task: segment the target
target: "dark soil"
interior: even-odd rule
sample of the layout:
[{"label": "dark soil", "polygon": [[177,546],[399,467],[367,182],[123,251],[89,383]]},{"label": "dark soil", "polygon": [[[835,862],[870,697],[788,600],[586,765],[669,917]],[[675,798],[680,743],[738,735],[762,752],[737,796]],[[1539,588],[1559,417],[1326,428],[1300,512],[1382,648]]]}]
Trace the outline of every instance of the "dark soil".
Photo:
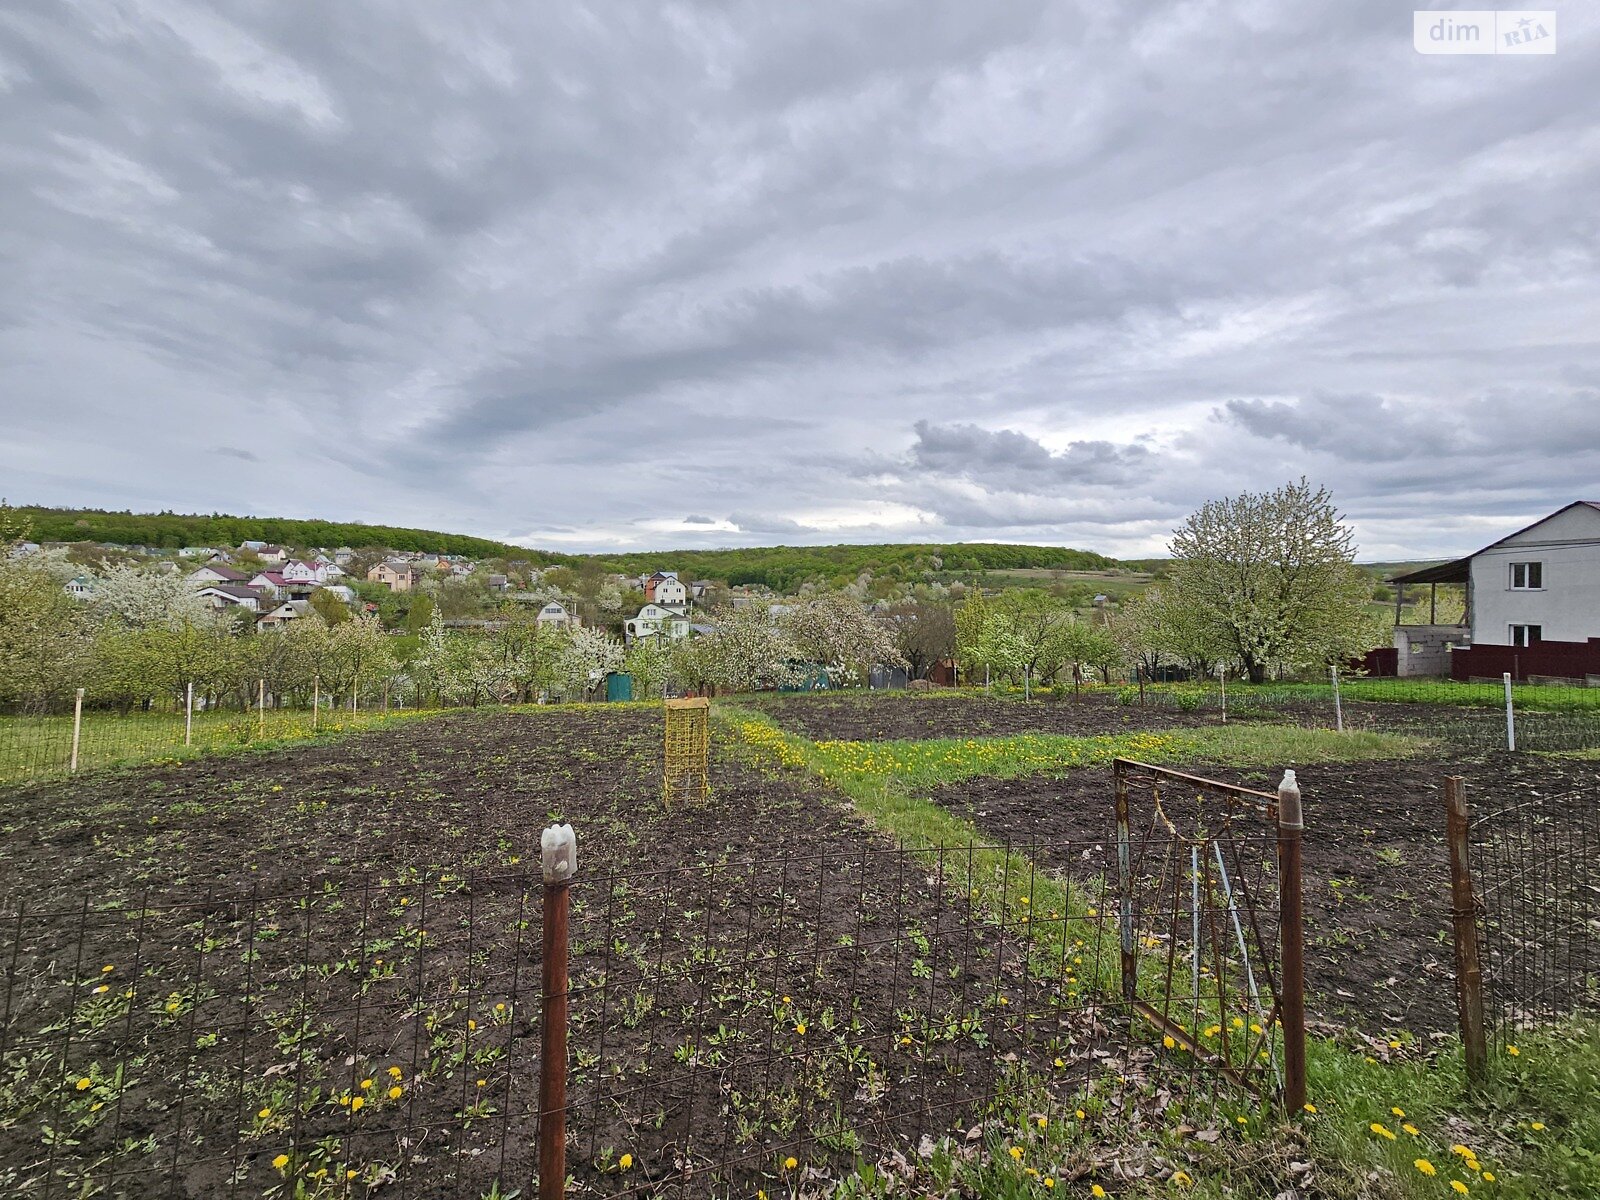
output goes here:
[{"label": "dark soil", "polygon": [[1084,736],[1218,724],[1219,714],[1119,704],[1111,692],[1087,692],[1078,697],[1034,700],[906,693],[889,696],[876,693],[741,696],[738,702],[765,710],[781,727],[815,740],[915,740],[1039,733]]},{"label": "dark soil", "polygon": [[[1530,796],[1553,797],[1552,812],[1570,811],[1572,826],[1600,800],[1600,763],[1499,754],[1470,761],[1423,759],[1309,766],[1297,772],[1305,799],[1304,884],[1308,984],[1312,1017],[1331,1023],[1352,1023],[1373,1033],[1454,1031],[1457,1023],[1449,913],[1449,872],[1441,788],[1445,775],[1464,775],[1469,803],[1479,813]],[[1063,778],[977,779],[942,788],[932,799],[967,818],[989,836],[1032,846],[1040,863],[1083,877],[1115,868],[1115,829],[1110,768],[1073,770]],[[1271,792],[1278,778],[1263,773],[1201,766],[1194,774]]]},{"label": "dark soil", "polygon": [[[580,876],[571,890],[573,999],[568,1169],[586,1189],[613,1194],[688,1176],[689,1191],[783,1189],[781,1155],[829,1175],[979,1118],[1005,1071],[1071,1059],[1058,1085],[1078,1090],[1105,1071],[1138,1077],[1142,1053],[1110,1044],[1105,1028],[1059,982],[1031,976],[1021,943],[837,805],[818,802],[816,782],[720,754],[711,804],[668,814],[658,804],[660,720],[650,712],[589,710],[530,715],[466,714],[360,734],[342,742],[77,779],[0,794],[0,958],[7,970],[0,1038],[0,1194],[80,1190],[91,1180],[119,1195],[259,1195],[290,1175],[336,1194],[484,1195],[495,1181],[529,1195],[536,1145],[541,896],[538,833],[553,819],[577,826]],[[49,1145],[45,1127],[73,1140]]]}]

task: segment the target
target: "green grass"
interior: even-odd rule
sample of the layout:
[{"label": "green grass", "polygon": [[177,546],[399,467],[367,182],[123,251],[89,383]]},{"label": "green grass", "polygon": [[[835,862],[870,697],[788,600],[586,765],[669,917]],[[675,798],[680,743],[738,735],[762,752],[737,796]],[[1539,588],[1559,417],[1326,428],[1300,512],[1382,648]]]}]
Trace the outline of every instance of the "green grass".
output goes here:
[{"label": "green grass", "polygon": [[[1432,679],[1423,680],[1355,678],[1340,680],[1340,695],[1346,700],[1388,703],[1427,704],[1457,707],[1504,708],[1504,689],[1502,683],[1471,683]],[[1521,685],[1513,685],[1513,703],[1518,710],[1585,713],[1600,712],[1600,688]],[[1228,707],[1257,705],[1267,707],[1277,703],[1310,701],[1332,703],[1332,683],[1306,683],[1228,684]],[[1193,707],[1220,707],[1220,688],[1215,684],[1148,685],[1148,692],[1180,703],[1190,701]]]},{"label": "green grass", "polygon": [[[1523,1200],[1593,1200],[1600,1191],[1600,1022],[1578,1019],[1520,1037],[1516,1056],[1500,1051],[1488,1086],[1468,1087],[1457,1042],[1376,1044],[1377,1054],[1315,1037],[1308,1046],[1311,1111],[1292,1124],[1271,1116],[1246,1140],[1200,1145],[1173,1128],[1151,1131],[1140,1153],[1163,1165],[1148,1177],[1106,1188],[1110,1196],[1274,1196],[1294,1176],[1293,1162],[1309,1163],[1314,1174],[1307,1195],[1375,1200],[1450,1200],[1457,1180],[1470,1195]],[[920,795],[934,786],[975,775],[1069,770],[1133,751],[1157,762],[1270,766],[1412,755],[1432,746],[1421,739],[1246,724],[1097,738],[1031,737],[875,743],[815,743],[776,728],[763,714],[719,703],[716,718],[755,753],[767,755],[783,768],[813,770],[846,796],[860,813],[908,849],[927,851],[986,842],[976,827]],[[982,850],[958,858],[953,884],[1015,921],[1020,880],[1028,880],[1031,911],[1065,913],[1069,936],[1090,936],[1094,884],[1069,888],[1018,852]],[[1027,1197],[1088,1194],[1085,1179],[1049,1190],[1027,1173],[1031,1152],[1011,1158],[1008,1141],[986,1122],[981,1152],[963,1157],[943,1142],[931,1161],[937,1185],[968,1195]],[[864,1171],[839,1194],[864,1197],[892,1194],[889,1185]],[[1112,995],[1117,966],[1109,959],[1084,982]],[[1003,1124],[1029,1108],[1021,1093],[999,1101]],[[1174,1183],[1172,1171],[1182,1169],[1193,1184]],[[1057,943],[1060,926],[1037,934]],[[1431,1176],[1415,1164],[1419,1158],[1434,1168]]]}]

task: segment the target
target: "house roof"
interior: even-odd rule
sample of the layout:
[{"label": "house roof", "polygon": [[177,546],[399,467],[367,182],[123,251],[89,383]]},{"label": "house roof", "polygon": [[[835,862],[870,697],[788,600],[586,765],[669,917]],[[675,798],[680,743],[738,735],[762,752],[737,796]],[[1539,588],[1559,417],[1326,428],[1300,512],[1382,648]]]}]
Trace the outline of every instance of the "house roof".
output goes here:
[{"label": "house roof", "polygon": [[253,588],[231,584],[216,584],[203,589],[201,594],[212,593],[218,593],[239,600],[261,600],[261,593]]},{"label": "house roof", "polygon": [[201,571],[210,571],[225,580],[236,581],[247,581],[251,576],[247,573],[225,565],[212,562],[196,569],[196,575]]},{"label": "house roof", "polygon": [[1470,580],[1470,563],[1473,558],[1529,531],[1571,509],[1582,507],[1600,511],[1600,501],[1574,501],[1519,529],[1498,539],[1463,558],[1399,576],[1392,577],[1389,582],[1398,584],[1411,583],[1464,583]]}]

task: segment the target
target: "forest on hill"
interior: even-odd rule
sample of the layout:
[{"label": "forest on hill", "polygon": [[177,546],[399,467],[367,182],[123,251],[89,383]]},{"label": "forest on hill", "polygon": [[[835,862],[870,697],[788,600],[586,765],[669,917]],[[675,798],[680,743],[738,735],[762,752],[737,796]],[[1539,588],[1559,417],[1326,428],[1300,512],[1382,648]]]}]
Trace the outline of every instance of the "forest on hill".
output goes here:
[{"label": "forest on hill", "polygon": [[911,578],[927,572],[961,574],[1023,569],[1100,572],[1121,566],[1116,560],[1091,551],[1059,547],[992,543],[917,544],[855,544],[671,550],[585,555],[537,550],[473,536],[422,529],[330,521],[207,514],[151,513],[21,506],[11,510],[37,541],[110,543],[173,550],[187,546],[233,547],[251,539],[299,548],[344,546],[459,555],[485,559],[521,559],[537,565],[561,565],[639,575],[658,569],[675,570],[686,579],[711,579],[735,585],[756,584],[787,592],[810,580],[844,581],[870,570],[875,575]]}]

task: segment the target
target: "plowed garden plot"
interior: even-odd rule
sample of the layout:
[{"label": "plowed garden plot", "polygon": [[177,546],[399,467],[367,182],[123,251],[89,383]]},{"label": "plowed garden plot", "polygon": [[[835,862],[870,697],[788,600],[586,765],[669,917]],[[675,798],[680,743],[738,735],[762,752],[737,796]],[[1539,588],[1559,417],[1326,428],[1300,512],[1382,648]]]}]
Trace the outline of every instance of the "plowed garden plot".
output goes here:
[{"label": "plowed garden plot", "polygon": [[[617,1194],[688,1181],[687,1191],[778,1192],[895,1149],[913,1158],[920,1137],[980,1121],[1003,1080],[1027,1074],[1034,1098],[1101,1108],[1100,1079],[1132,1080],[1113,1100],[1134,1124],[1148,1052],[1115,1044],[1063,969],[1041,969],[1034,942],[968,905],[965,889],[872,834],[804,777],[720,755],[711,806],[668,814],[657,803],[659,716],[647,710],[459,715],[303,749],[202,761],[0,793],[0,966],[7,971],[0,1029],[0,1193],[156,1195],[480,1195],[530,1186],[536,1133],[540,893],[536,865],[539,831],[549,820],[571,820],[579,832],[579,878],[572,891],[573,1042],[568,1170],[589,1193]],[[1083,1133],[1062,1120],[1034,1136],[1063,1156]]]},{"label": "plowed garden plot", "polygon": [[[1449,876],[1441,786],[1445,775],[1464,775],[1470,806],[1482,812],[1533,792],[1565,797],[1570,804],[1593,804],[1600,795],[1600,764],[1501,754],[1473,760],[1415,759],[1303,767],[1298,773],[1305,799],[1304,880],[1308,983],[1312,1016],[1331,1023],[1353,1023],[1372,1032],[1407,1030],[1420,1034],[1456,1029],[1453,964],[1449,927]],[[1096,767],[1070,771],[1060,778],[973,779],[935,791],[933,801],[968,819],[987,836],[1027,845],[1042,865],[1087,877],[1116,869],[1111,769]],[[1195,774],[1270,791],[1276,786],[1277,775],[1200,765]],[[1134,794],[1134,826],[1151,819]],[[1052,854],[1052,843],[1071,847],[1071,854]]]},{"label": "plowed garden plot", "polygon": [[767,695],[739,697],[739,703],[763,710],[782,727],[813,740],[878,741],[962,737],[990,737],[1026,733],[1042,733],[1081,736],[1219,724],[1220,714],[1119,704],[1111,693],[1097,692],[1059,700],[1024,700],[966,696],[863,693],[836,695]]}]

